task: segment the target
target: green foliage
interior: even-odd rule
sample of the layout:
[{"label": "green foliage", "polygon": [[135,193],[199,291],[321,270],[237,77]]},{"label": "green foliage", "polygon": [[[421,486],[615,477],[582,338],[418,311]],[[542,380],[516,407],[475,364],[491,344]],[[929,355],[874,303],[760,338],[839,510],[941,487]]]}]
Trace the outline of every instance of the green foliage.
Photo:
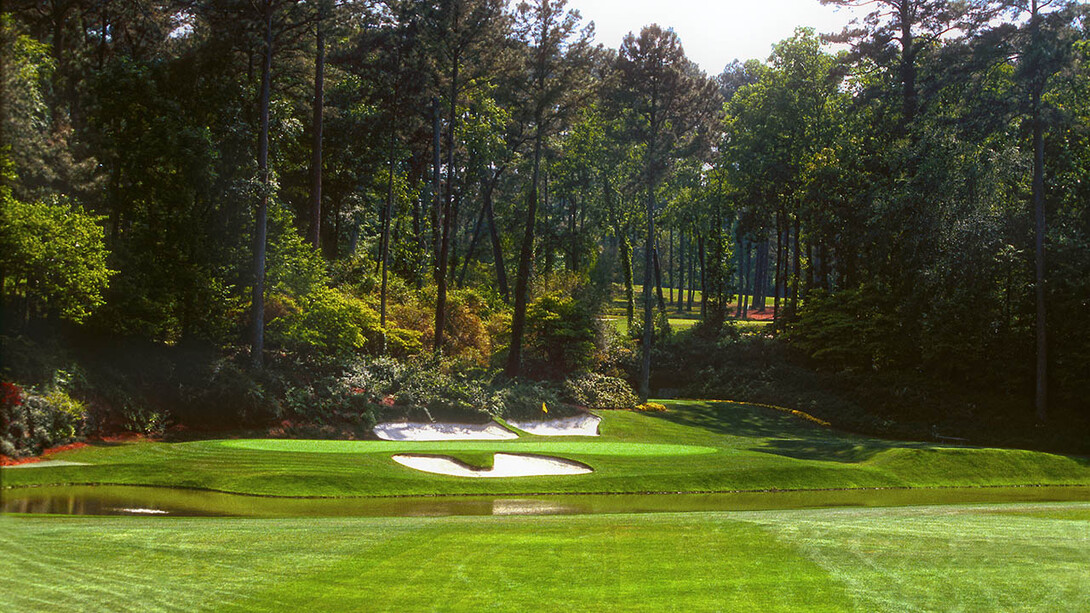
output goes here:
[{"label": "green foliage", "polygon": [[378,313],[361,300],[337,290],[324,287],[319,287],[295,301],[285,297],[282,301],[285,313],[270,322],[270,342],[280,344],[289,350],[305,352],[320,352],[342,357],[346,357],[370,347],[374,348],[381,338]]},{"label": "green foliage", "polygon": [[597,313],[591,302],[584,298],[576,298],[570,293],[562,291],[553,291],[540,296],[532,301],[527,311],[527,345],[524,359],[528,371],[539,375],[552,376],[588,370],[594,365],[597,333],[596,319]]},{"label": "green foliage", "polygon": [[591,409],[634,409],[639,401],[637,396],[629,384],[622,379],[595,373],[589,373],[566,379],[563,385],[563,392],[566,400],[576,405]]},{"label": "green foliage", "polygon": [[107,254],[99,218],[86,213],[80,208],[63,201],[24,203],[13,198],[9,188],[0,184],[0,271],[4,280],[3,299],[22,300],[26,315],[56,315],[72,321],[80,322],[103,303],[103,294],[113,273],[107,266]]},{"label": "green foliage", "polygon": [[539,419],[543,417],[542,404],[547,405],[549,417],[560,417],[576,414],[579,410],[566,399],[562,388],[550,382],[516,380],[502,384],[495,393],[496,403],[505,417],[516,419]]},{"label": "green foliage", "polygon": [[0,431],[0,454],[12,457],[40,454],[44,449],[73,442],[84,433],[86,409],[84,404],[74,399],[61,389],[53,389],[45,394],[25,393],[12,384],[4,383],[5,398],[0,399],[0,423],[3,427]]},{"label": "green foliage", "polygon": [[888,310],[883,308],[882,291],[872,286],[861,286],[855,289],[841,291],[834,295],[818,290],[810,292],[797,320],[789,329],[787,337],[795,347],[817,361],[838,369],[851,367],[876,369],[889,365],[891,356],[898,354],[895,322],[890,319]]},{"label": "green foliage", "polygon": [[279,291],[296,297],[312,294],[321,294],[320,287],[327,282],[325,264],[319,252],[306,243],[294,227],[290,212],[285,207],[275,206],[270,208],[269,229],[269,240],[267,256],[266,281],[267,287],[274,292]]}]

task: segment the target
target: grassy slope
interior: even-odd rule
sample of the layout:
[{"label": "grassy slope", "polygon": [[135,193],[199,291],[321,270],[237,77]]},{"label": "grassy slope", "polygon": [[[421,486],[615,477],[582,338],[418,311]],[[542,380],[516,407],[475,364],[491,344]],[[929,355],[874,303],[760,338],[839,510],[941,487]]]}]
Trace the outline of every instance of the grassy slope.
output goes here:
[{"label": "grassy slope", "polygon": [[0,610],[296,610],[563,610],[690,611],[728,610],[889,611],[926,610],[1079,611],[1090,599],[1086,570],[1090,559],[1090,504],[925,508],[551,517],[369,519],[216,519],[0,517]]},{"label": "grassy slope", "polygon": [[[829,430],[782,412],[744,405],[679,401],[667,403],[671,411],[664,414],[605,412],[599,439],[524,437],[515,441],[407,443],[369,441],[203,441],[183,443],[132,443],[101,445],[56,455],[56,459],[86,462],[92,465],[28,469],[3,469],[4,486],[58,483],[105,483],[183,486],[246,493],[299,496],[342,496],[475,493],[708,491],[909,486],[1059,484],[1090,484],[1090,460],[1021,450],[956,448],[855,437]],[[425,474],[395,464],[389,456],[404,451],[454,454],[480,465],[482,453],[493,451],[542,453],[575,459],[591,465],[597,472],[585,476],[474,480]]]}]

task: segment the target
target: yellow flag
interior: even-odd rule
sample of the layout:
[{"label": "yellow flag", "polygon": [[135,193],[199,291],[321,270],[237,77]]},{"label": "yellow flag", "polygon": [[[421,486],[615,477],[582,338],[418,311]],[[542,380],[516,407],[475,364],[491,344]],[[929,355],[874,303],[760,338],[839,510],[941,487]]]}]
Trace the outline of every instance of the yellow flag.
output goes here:
[{"label": "yellow flag", "polygon": [[545,402],[543,401],[542,405],[542,409],[543,413],[547,413],[548,411]]}]

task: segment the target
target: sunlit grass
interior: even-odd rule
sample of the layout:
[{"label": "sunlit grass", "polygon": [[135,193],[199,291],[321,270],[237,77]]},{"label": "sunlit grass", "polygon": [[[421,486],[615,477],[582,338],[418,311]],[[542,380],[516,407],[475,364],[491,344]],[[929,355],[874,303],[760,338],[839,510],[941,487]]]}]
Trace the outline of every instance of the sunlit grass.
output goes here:
[{"label": "sunlit grass", "polygon": [[0,517],[0,610],[272,610],[465,611],[494,610],[755,611],[1081,611],[1090,599],[1090,532],[1086,519],[1090,504],[1027,505],[553,517],[220,519]]},{"label": "sunlit grass", "polygon": [[[603,412],[599,437],[583,439],[525,436],[517,440],[460,442],[317,441],[272,439],[212,440],[178,443],[140,442],[96,445],[54,457],[88,464],[19,470],[3,469],[4,486],[101,483],[187,487],[278,496],[365,496],[467,494],[670,492],[928,486],[973,486],[1090,484],[1090,459],[1020,450],[956,447],[884,440],[846,434],[816,425],[790,413],[751,405],[718,402],[662,401],[670,410],[664,413]],[[588,475],[474,480],[422,473],[395,463],[390,456],[403,452],[463,454],[478,464],[480,455],[498,452],[531,453],[561,457],[585,463],[595,470]]]}]

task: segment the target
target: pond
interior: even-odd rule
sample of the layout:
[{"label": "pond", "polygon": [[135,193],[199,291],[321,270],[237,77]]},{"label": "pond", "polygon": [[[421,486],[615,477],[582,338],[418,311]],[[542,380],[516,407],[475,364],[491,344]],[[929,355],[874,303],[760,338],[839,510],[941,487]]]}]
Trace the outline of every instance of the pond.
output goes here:
[{"label": "pond", "polygon": [[253,496],[184,489],[131,486],[54,486],[0,490],[0,512],[38,514],[245,517],[341,517],[350,516],[393,517],[580,514],[732,511],[844,507],[875,507],[985,503],[1090,501],[1090,487],[1012,487],[828,490],[721,493],[456,496],[386,498],[286,498]]}]

